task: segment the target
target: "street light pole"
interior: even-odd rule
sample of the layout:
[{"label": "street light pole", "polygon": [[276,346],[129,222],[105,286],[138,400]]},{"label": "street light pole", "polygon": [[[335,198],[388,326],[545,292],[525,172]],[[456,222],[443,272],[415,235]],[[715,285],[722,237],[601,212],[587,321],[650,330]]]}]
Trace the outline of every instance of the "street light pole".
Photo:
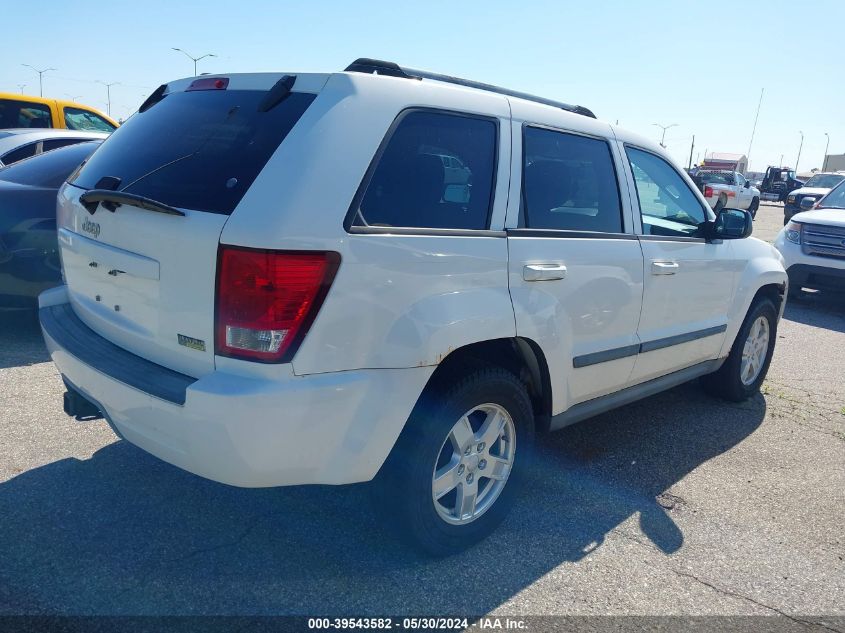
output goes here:
[{"label": "street light pole", "polygon": [[795,167],[794,168],[797,175],[798,170],[798,166],[800,159],[801,152],[803,145],[803,140],[804,136],[802,131],[798,131],[801,136],[801,141],[799,146],[798,155],[796,161]]},{"label": "street light pole", "polygon": [[207,57],[216,57],[217,55],[212,53],[208,53],[197,57],[192,56],[192,55],[183,49],[179,48],[172,47],[172,50],[177,51],[182,53],[192,60],[194,65],[194,76],[197,76],[197,62]]},{"label": "street light pole", "polygon": [[26,86],[26,84],[17,84],[21,92],[21,94],[24,94],[24,89]]},{"label": "street light pole", "polygon": [[692,136],[692,141],[690,151],[688,166],[688,169],[691,169],[692,163],[692,157],[695,145],[695,135]]},{"label": "street light pole", "polygon": [[752,130],[751,137],[748,150],[746,157],[750,164],[751,149],[753,144],[757,124],[764,91],[764,88],[762,88],[757,110],[755,116],[755,118]]},{"label": "street light pole", "polygon": [[826,141],[826,147],[825,149],[822,169],[823,172],[826,168],[827,160],[829,145],[829,135],[826,131],[825,134],[827,140]]},{"label": "street light pole", "polygon": [[96,82],[107,87],[107,114],[111,117],[110,107],[111,103],[110,102],[110,87],[114,85],[120,85],[119,82],[108,83],[101,81]]},{"label": "street light pole", "polygon": [[665,139],[666,130],[673,127],[677,126],[679,124],[672,124],[665,126],[658,123],[653,123],[653,125],[658,127],[663,130],[661,139],[660,144],[665,150],[665,146],[666,147],[664,143]]},{"label": "street light pole", "polygon": [[28,64],[22,64],[23,66],[28,67],[32,69],[39,74],[39,93],[42,98],[43,96],[43,87],[42,78],[43,74],[51,70],[57,70],[57,69],[50,67],[40,70]]}]

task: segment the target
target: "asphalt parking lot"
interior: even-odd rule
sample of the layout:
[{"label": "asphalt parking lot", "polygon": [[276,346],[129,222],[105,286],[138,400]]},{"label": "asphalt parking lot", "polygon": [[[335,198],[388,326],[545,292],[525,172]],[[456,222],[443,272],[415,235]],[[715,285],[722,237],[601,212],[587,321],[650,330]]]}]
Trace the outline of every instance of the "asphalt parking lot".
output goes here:
[{"label": "asphalt parking lot", "polygon": [[[242,490],[209,482],[172,467],[117,439],[104,422],[76,422],[61,412],[62,383],[47,355],[32,317],[0,315],[0,614],[273,614],[330,615],[441,614],[785,615],[809,623],[845,613],[845,302],[813,295],[787,306],[769,376],[759,397],[738,406],[710,399],[693,383],[542,438],[537,484],[522,497],[514,513],[490,539],[460,556],[434,561],[420,558],[397,543],[371,516],[364,486]],[[770,241],[782,225],[781,206],[762,205],[755,234]]]}]

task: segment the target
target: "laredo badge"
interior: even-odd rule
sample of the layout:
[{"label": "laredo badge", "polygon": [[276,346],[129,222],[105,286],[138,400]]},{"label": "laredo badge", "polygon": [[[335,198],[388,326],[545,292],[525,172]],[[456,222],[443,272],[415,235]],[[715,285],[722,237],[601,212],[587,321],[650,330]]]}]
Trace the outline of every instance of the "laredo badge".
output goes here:
[{"label": "laredo badge", "polygon": [[204,341],[202,340],[186,336],[182,334],[177,334],[178,342],[181,345],[195,350],[202,351],[206,351],[206,346]]}]

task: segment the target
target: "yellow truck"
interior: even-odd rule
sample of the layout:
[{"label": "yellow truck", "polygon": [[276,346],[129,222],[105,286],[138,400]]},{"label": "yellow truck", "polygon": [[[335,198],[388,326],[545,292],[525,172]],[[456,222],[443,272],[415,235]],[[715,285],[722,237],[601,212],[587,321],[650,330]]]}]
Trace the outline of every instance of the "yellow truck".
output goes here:
[{"label": "yellow truck", "polygon": [[0,93],[0,129],[19,128],[55,128],[109,133],[117,129],[118,123],[106,115],[88,106],[72,102],[10,93]]}]

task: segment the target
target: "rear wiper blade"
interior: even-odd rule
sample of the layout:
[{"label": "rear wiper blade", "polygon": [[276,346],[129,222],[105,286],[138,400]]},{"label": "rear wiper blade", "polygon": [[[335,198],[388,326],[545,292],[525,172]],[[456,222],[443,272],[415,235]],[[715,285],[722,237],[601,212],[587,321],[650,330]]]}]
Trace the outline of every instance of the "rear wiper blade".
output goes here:
[{"label": "rear wiper blade", "polygon": [[184,212],[158,201],[142,196],[119,191],[113,191],[105,189],[92,189],[80,195],[80,201],[89,213],[93,215],[101,202],[108,211],[114,212],[119,205],[129,205],[150,211],[179,216],[185,216]]}]

